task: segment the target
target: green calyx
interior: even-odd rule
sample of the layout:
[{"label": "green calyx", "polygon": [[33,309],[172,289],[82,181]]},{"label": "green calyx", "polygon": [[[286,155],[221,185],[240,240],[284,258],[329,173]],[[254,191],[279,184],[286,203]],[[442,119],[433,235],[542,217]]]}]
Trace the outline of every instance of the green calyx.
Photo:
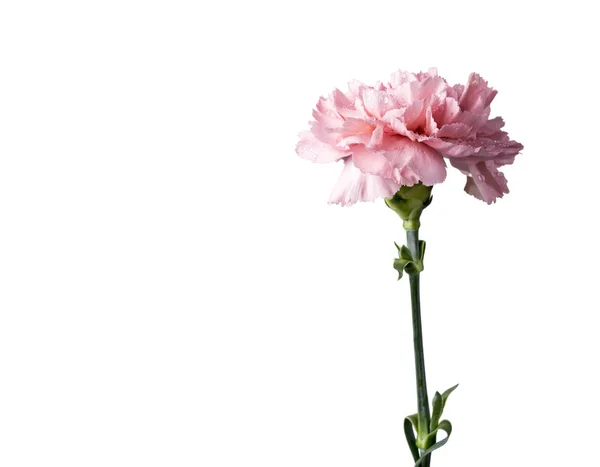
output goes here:
[{"label": "green calyx", "polygon": [[419,183],[412,186],[403,186],[390,198],[385,198],[386,205],[400,216],[404,220],[403,225],[406,230],[418,230],[420,226],[420,217],[423,210],[431,203],[432,199],[431,193],[432,187]]},{"label": "green calyx", "polygon": [[[444,408],[449,395],[455,390],[458,385],[456,385],[441,394],[437,391],[433,399],[433,411],[430,426],[420,426],[417,413],[406,417],[404,424],[404,429],[407,441],[415,462],[415,467],[420,466],[427,456],[433,452],[446,444],[452,431],[452,424],[447,420],[440,420]],[[436,442],[437,435],[441,431],[446,432],[446,438]]]},{"label": "green calyx", "polygon": [[394,260],[393,267],[399,273],[398,280],[402,278],[404,272],[410,275],[413,274],[419,274],[424,268],[423,262],[424,258],[426,244],[425,241],[418,241],[419,255],[417,258],[413,258],[412,254],[407,246],[398,246],[398,244],[394,243],[398,251],[399,257]]}]

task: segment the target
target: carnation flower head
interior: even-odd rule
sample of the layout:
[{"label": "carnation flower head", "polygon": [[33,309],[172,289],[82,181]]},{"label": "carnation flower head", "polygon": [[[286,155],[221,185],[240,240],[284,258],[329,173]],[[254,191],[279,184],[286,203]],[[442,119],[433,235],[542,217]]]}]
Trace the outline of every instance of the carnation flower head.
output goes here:
[{"label": "carnation flower head", "polygon": [[466,192],[490,204],[509,191],[506,180],[499,168],[512,162],[523,146],[509,138],[507,133],[500,129],[505,125],[500,117],[490,119],[490,104],[497,93],[478,74],[472,73],[465,85],[450,86],[432,67],[428,72],[415,74],[401,71],[392,74],[388,83],[377,83],[371,87],[357,81],[350,81],[346,94],[336,88],[329,96],[320,98],[313,112],[314,120],[310,122],[310,130],[302,133],[296,149],[299,156],[320,163],[344,161],[342,173],[331,194],[330,203],[349,205],[361,201],[372,201],[381,197],[392,197],[401,186],[411,186],[420,182],[428,186],[443,182],[446,177],[446,161],[467,176]]}]

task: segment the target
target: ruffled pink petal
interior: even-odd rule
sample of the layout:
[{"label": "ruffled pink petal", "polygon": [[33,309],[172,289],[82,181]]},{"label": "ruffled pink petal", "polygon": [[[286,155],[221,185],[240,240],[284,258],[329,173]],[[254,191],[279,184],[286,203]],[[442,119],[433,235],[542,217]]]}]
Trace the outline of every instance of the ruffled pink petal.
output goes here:
[{"label": "ruffled pink petal", "polygon": [[406,83],[416,80],[415,74],[401,70],[399,70],[391,74],[390,79],[390,87],[399,87]]},{"label": "ruffled pink petal", "polygon": [[379,124],[375,129],[371,135],[371,139],[367,147],[372,148],[379,146],[383,143],[384,133],[385,126],[383,124]]},{"label": "ruffled pink petal", "polygon": [[348,84],[348,97],[352,100],[354,101],[357,97],[359,97],[362,92],[363,89],[368,88],[368,86],[361,82],[357,80],[351,80]]},{"label": "ruffled pink petal", "polygon": [[[412,141],[406,137],[392,136],[385,138],[381,154],[388,160],[390,165],[393,169],[391,175],[396,181],[404,185],[412,185],[420,181],[427,185],[431,185],[443,182],[446,176],[446,166],[442,156],[436,151],[421,143]],[[389,172],[382,170],[381,174],[385,177],[389,177]]]},{"label": "ruffled pink petal", "polygon": [[312,121],[311,124],[311,128],[310,130],[316,139],[324,143],[334,146],[337,144],[341,137],[340,131],[341,129],[341,125],[334,126],[330,126],[323,124],[319,121]]},{"label": "ruffled pink petal", "polygon": [[487,136],[492,135],[500,131],[504,127],[505,123],[501,117],[496,117],[489,120],[479,129],[479,134],[483,136]]},{"label": "ruffled pink petal", "polygon": [[326,113],[322,113],[315,109],[312,114],[315,121],[320,123],[324,126],[331,128],[335,128],[336,127],[343,123],[343,119],[338,115],[333,115]]},{"label": "ruffled pink petal", "polygon": [[488,136],[478,136],[477,139],[466,140],[461,138],[431,138],[423,141],[423,143],[438,151],[450,159],[459,158],[467,158],[470,160],[474,157],[478,160],[494,159],[495,160],[500,157],[514,157],[523,149],[523,145],[515,141],[510,140],[505,132],[500,131]]},{"label": "ruffled pink petal", "polygon": [[372,135],[368,134],[354,134],[341,139],[340,140],[337,145],[337,148],[341,150],[349,150],[351,145],[364,145],[364,146],[368,145],[372,138]]},{"label": "ruffled pink petal", "polygon": [[454,91],[454,98],[459,100],[463,93],[464,92],[465,86],[461,84],[454,84],[456,85],[452,86],[452,90]]},{"label": "ruffled pink petal", "polygon": [[496,157],[493,160],[497,167],[501,167],[505,165],[509,165],[513,163],[515,159],[516,155],[504,155]]},{"label": "ruffled pink petal", "polygon": [[453,123],[461,111],[458,101],[454,98],[448,97],[437,107],[433,113],[433,117],[440,128],[444,125],[448,124]]},{"label": "ruffled pink petal", "polygon": [[420,126],[425,126],[425,105],[423,101],[417,100],[407,107],[405,112],[403,116],[404,123],[407,129],[411,131],[415,130]]},{"label": "ruffled pink petal", "polygon": [[388,111],[398,106],[392,96],[385,91],[371,88],[372,89],[364,89],[362,93],[362,99],[365,109],[370,116],[380,119]]},{"label": "ruffled pink petal", "polygon": [[491,204],[509,192],[506,178],[498,169],[497,165],[493,160],[482,161],[472,164],[457,164],[462,166],[461,171],[467,174],[467,181],[465,187],[465,191],[478,199],[485,201],[487,204]]},{"label": "ruffled pink petal", "polygon": [[481,127],[483,127],[488,121],[490,112],[490,108],[488,107],[479,112],[463,111],[453,120],[457,123],[462,123],[467,125],[472,128],[471,136],[476,138]]},{"label": "ruffled pink petal", "polygon": [[370,174],[380,176],[386,178],[392,178],[393,174],[393,167],[388,159],[385,152],[380,150],[369,149],[362,145],[356,145],[351,147],[352,155],[352,160],[355,166],[361,171],[366,174]]},{"label": "ruffled pink petal", "polygon": [[471,142],[451,139],[429,138],[431,139],[424,140],[423,143],[442,154],[443,156],[451,158],[458,157],[466,157],[475,154],[481,150],[481,147],[475,145]]},{"label": "ruffled pink petal", "polygon": [[416,142],[404,137],[388,136],[383,142],[378,149],[373,149],[360,145],[354,145],[350,148],[354,165],[362,172],[393,180],[398,183],[410,186],[420,181],[427,185],[431,185],[442,182],[446,176],[446,167],[442,156],[436,151],[423,144]]},{"label": "ruffled pink petal", "polygon": [[473,112],[481,112],[489,106],[498,92],[488,86],[488,82],[484,80],[476,73],[471,73],[466,86],[460,97],[459,103],[462,109]]},{"label": "ruffled pink petal", "polygon": [[351,99],[338,89],[335,89],[332,94],[331,98],[333,102],[334,107],[338,113],[345,110],[350,110],[350,111],[354,110],[354,104],[352,99]]},{"label": "ruffled pink petal", "polygon": [[310,122],[311,127],[311,131],[317,139],[324,143],[334,146],[336,145],[340,137],[339,131],[344,123],[344,118],[336,111],[333,97],[334,93],[327,98],[320,98],[313,113],[314,121]]},{"label": "ruffled pink petal", "polygon": [[435,136],[438,138],[443,138],[445,137],[450,138],[466,138],[473,128],[463,123],[452,123],[442,126]]},{"label": "ruffled pink petal", "polygon": [[446,98],[446,89],[448,86],[444,79],[436,76],[427,75],[426,79],[411,82],[410,84],[412,100],[422,100],[437,95],[442,98]]},{"label": "ruffled pink petal", "polygon": [[359,201],[373,201],[379,198],[390,197],[399,190],[400,185],[391,180],[381,178],[377,176],[363,173],[353,165],[351,158],[344,159],[344,167],[340,176],[330,196],[329,203],[334,204],[339,204],[343,206],[351,205]]},{"label": "ruffled pink petal", "polygon": [[416,75],[421,79],[424,77],[437,77],[438,75],[438,71],[436,67],[430,67],[427,72],[421,72]]},{"label": "ruffled pink petal", "polygon": [[335,107],[334,101],[331,95],[330,96],[326,98],[324,97],[320,97],[317,103],[316,107],[316,111],[320,114],[329,116],[337,119],[341,118]]},{"label": "ruffled pink petal", "polygon": [[501,157],[514,157],[523,149],[523,145],[515,141],[509,141],[507,133],[502,132],[507,137],[506,140],[481,139],[483,149],[488,157],[494,158],[494,160]]},{"label": "ruffled pink petal", "polygon": [[408,137],[409,138],[414,141],[418,141],[418,135],[414,132],[408,129],[405,122],[404,115],[406,111],[406,108],[401,108],[399,109],[395,109],[387,112],[383,119],[387,124],[396,134]]},{"label": "ruffled pink petal", "polygon": [[376,126],[375,120],[367,121],[363,119],[349,118],[343,122],[342,127],[342,132],[344,136],[354,135],[371,134],[374,130]]},{"label": "ruffled pink petal", "polygon": [[424,130],[425,135],[421,135],[424,137],[426,135],[432,135],[436,133],[438,129],[437,123],[433,117],[433,110],[431,106],[426,108],[425,117],[425,126]]},{"label": "ruffled pink petal", "polygon": [[312,132],[308,131],[300,133],[300,139],[296,147],[296,151],[299,156],[310,161],[320,163],[327,163],[336,161],[349,155],[349,151],[340,150],[332,146],[317,139]]}]

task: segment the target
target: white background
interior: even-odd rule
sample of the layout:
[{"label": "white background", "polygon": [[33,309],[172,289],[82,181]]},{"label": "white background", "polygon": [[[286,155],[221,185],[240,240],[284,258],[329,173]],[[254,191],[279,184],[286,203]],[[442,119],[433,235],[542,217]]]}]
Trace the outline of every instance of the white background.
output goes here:
[{"label": "white background", "polygon": [[447,446],[434,455],[433,466],[597,465],[598,371],[598,151],[598,29],[590,2],[376,1],[270,1],[190,2],[172,1],[35,2],[2,1],[0,9],[0,465],[7,467],[27,466],[378,467],[412,465],[402,430],[403,416],[416,411],[408,281],[396,282],[393,241],[403,242],[401,223],[381,202],[345,208],[325,204],[341,165],[316,166],[294,155],[298,132],[305,129],[316,99],[354,78],[371,83],[400,68],[417,71],[434,66],[452,83],[465,81],[472,70],[481,73],[499,92],[492,109],[505,118],[510,135],[526,147],[506,173],[512,193],[491,207],[463,193],[464,177],[454,172],[434,192],[434,202],[424,215],[421,237],[429,243],[422,280],[425,340],[430,393],[460,383],[445,409],[456,430]]}]

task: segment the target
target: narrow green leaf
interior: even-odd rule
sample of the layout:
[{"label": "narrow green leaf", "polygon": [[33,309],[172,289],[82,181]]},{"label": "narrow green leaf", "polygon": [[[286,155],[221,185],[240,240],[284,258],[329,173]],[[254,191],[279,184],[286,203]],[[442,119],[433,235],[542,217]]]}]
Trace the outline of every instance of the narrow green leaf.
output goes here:
[{"label": "narrow green leaf", "polygon": [[420,241],[419,242],[419,257],[420,261],[423,261],[424,259],[426,244],[426,242],[422,240]]},{"label": "narrow green leaf", "polygon": [[442,395],[442,411],[446,403],[449,396],[458,386],[458,384],[456,384],[456,385],[452,387],[445,391]]},{"label": "narrow green leaf", "polygon": [[[419,458],[419,451],[416,445],[415,431],[418,429],[417,414],[415,414],[405,418],[404,423],[404,429],[407,442],[411,451],[411,453],[415,462],[418,462]],[[412,430],[414,426],[414,431]]]},{"label": "narrow green leaf", "polygon": [[393,266],[393,267],[398,273],[399,274],[398,279],[399,280],[402,278],[404,270],[408,261],[400,258],[396,258],[398,259],[394,259]]},{"label": "narrow green leaf", "polygon": [[412,255],[408,247],[404,245],[401,247],[400,254],[400,258],[404,259],[408,261],[412,261],[413,259]]},{"label": "narrow green leaf", "polygon": [[420,273],[423,269],[423,265],[421,261],[410,261],[405,267],[405,271],[409,274],[416,274]]},{"label": "narrow green leaf", "polygon": [[432,432],[438,428],[439,421],[441,417],[443,409],[443,404],[442,397],[440,393],[436,391],[436,392],[433,398],[432,405],[432,413],[430,425],[430,432]]},{"label": "narrow green leaf", "polygon": [[416,413],[406,417],[412,424],[416,432],[418,432],[418,414]]},{"label": "narrow green leaf", "polygon": [[[415,463],[415,467],[419,467],[427,455],[440,448],[446,444],[450,436],[452,431],[452,427],[451,423],[447,420],[442,420],[439,424],[438,428],[433,432],[428,435],[428,438],[431,437],[435,438],[436,435],[439,430],[446,432],[446,437],[440,441],[433,444],[430,448],[426,449]],[[406,427],[406,421],[405,424]]]}]

